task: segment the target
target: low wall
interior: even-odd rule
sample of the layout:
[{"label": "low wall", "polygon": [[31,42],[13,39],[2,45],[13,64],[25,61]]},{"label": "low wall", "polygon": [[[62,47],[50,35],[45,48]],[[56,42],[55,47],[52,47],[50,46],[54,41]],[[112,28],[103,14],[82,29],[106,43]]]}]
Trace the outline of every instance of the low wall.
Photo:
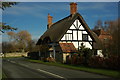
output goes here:
[{"label": "low wall", "polygon": [[15,52],[17,53],[6,53],[1,56],[6,57],[18,57],[25,56],[26,57],[27,56],[27,52],[25,53],[21,53]]}]

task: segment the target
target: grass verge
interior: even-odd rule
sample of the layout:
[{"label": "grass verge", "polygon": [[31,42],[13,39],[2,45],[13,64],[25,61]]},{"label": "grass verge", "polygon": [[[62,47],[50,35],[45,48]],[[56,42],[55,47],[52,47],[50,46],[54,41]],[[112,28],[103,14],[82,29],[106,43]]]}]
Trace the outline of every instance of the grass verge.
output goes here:
[{"label": "grass verge", "polygon": [[2,74],[2,79],[7,78],[7,77],[3,71]]},{"label": "grass verge", "polygon": [[2,57],[3,59],[12,58],[19,58],[23,56],[11,56],[9,57]]},{"label": "grass verge", "polygon": [[28,59],[27,61],[38,63],[49,65],[62,67],[72,69],[84,71],[95,73],[103,75],[108,76],[115,78],[120,78],[120,71],[111,70],[103,69],[89,68],[91,67],[78,66],[68,65],[60,63],[44,62],[39,60],[34,60]]}]

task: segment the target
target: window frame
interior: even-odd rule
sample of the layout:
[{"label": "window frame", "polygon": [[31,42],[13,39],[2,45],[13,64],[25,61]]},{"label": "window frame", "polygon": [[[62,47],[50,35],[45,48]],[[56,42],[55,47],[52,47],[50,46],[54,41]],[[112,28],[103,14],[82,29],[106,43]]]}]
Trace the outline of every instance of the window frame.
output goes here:
[{"label": "window frame", "polygon": [[[82,39],[84,41],[88,41],[88,34],[82,34]],[[83,36],[86,36],[85,39]]]}]

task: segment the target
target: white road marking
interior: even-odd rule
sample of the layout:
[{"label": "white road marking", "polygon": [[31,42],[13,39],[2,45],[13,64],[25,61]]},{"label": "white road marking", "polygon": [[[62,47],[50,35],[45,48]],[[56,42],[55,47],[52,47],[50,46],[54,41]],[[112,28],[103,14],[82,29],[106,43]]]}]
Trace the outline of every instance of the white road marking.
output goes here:
[{"label": "white road marking", "polygon": [[[65,80],[65,78],[56,74],[54,74],[50,72],[44,70],[38,69],[37,70],[51,75],[55,76],[59,78],[64,78]],[[28,65],[22,64],[18,64],[20,65],[28,67]],[[17,63],[14,61],[9,61],[12,63]]]},{"label": "white road marking", "polygon": [[54,74],[50,72],[39,69],[36,70],[38,70],[45,73],[55,76],[60,78],[64,78],[64,77]]}]

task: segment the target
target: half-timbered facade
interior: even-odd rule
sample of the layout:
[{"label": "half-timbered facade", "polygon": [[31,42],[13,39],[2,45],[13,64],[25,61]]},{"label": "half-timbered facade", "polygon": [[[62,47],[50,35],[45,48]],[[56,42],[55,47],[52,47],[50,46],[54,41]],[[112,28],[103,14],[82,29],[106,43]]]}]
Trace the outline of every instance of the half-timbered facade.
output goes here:
[{"label": "half-timbered facade", "polygon": [[[63,19],[57,22],[53,23],[52,22],[52,15],[51,17],[48,13],[48,23],[47,28],[48,28],[46,32],[41,36],[37,43],[37,45],[46,44],[46,43],[51,46],[50,49],[51,49],[50,52],[50,57],[52,54],[54,58],[57,58],[57,55],[64,52],[63,50],[62,52],[62,49],[60,45],[62,43],[72,43],[77,51],[78,50],[79,50],[82,42],[85,46],[86,47],[91,49],[95,49],[97,53],[98,51],[99,53],[100,46],[100,42],[96,34],[92,31],[90,29],[82,17],[78,12],[77,14],[77,4],[75,3],[71,3],[70,6],[70,10],[71,14]],[[72,52],[73,53],[71,49],[71,52],[69,52],[70,53]],[[69,48],[69,45],[68,46]]]},{"label": "half-timbered facade", "polygon": [[65,42],[70,43],[72,42],[74,45],[76,49],[80,49],[79,48],[81,44],[81,43],[85,43],[83,44],[88,48],[92,49],[93,43],[93,41],[91,37],[87,31],[86,30],[81,23],[79,19],[76,19],[70,27],[63,36],[59,42],[63,42],[67,43]]}]

